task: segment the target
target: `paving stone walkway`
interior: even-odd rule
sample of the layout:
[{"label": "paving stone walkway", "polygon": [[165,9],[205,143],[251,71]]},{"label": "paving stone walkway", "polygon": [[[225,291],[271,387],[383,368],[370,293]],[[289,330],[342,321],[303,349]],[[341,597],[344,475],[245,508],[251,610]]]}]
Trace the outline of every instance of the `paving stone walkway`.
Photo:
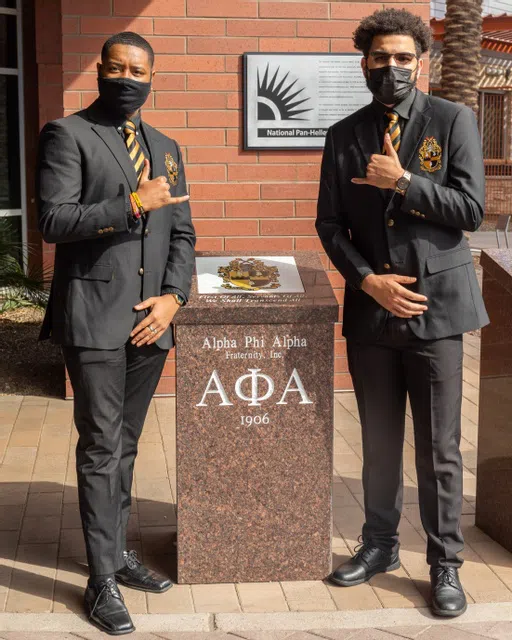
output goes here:
[{"label": "paving stone walkway", "polygon": [[[72,423],[72,403],[65,401],[35,397],[0,396],[0,613],[81,613],[86,574],[83,539],[80,524],[74,462],[75,433]],[[123,590],[131,614],[194,614],[381,611],[388,609],[420,609],[428,606],[428,567],[425,561],[425,538],[419,517],[411,418],[408,414],[404,452],[405,506],[400,528],[402,569],[394,573],[376,576],[370,583],[344,590],[321,581],[256,584],[177,585],[163,595],[146,594],[128,589]],[[174,398],[159,398],[152,403],[141,441],[135,475],[133,508],[128,537],[146,564],[173,575],[175,566],[172,539],[175,534],[175,463]],[[479,339],[467,334],[465,343],[463,419],[464,501],[462,526],[466,541],[461,577],[470,603],[512,603],[512,556],[474,526],[478,405]],[[352,554],[363,522],[361,476],[361,435],[355,399],[351,392],[335,395],[334,515],[333,561],[335,565]],[[442,638],[439,625],[430,630],[425,627],[415,635],[401,635],[398,629],[379,631],[339,629],[339,635],[321,633],[332,640],[401,637]],[[445,631],[442,639],[450,633],[450,639],[484,637],[512,639],[512,629],[498,625]],[[248,640],[280,640],[284,636],[267,633],[263,636],[241,635]],[[31,634],[15,635],[0,630],[0,638],[32,638]],[[176,637],[164,634],[143,634],[139,637]],[[306,640],[307,633],[301,631],[293,640]],[[78,637],[52,633],[51,638]],[[193,640],[200,640],[198,635],[187,635]]]},{"label": "paving stone walkway", "polygon": [[[200,633],[183,632],[133,633],[127,637],[134,640],[295,640],[384,640],[399,639],[422,640],[510,640],[512,636],[512,622],[453,624],[431,627],[400,627],[392,629],[347,629],[300,631],[247,632],[227,633],[220,632]],[[0,640],[101,640],[109,637],[96,630],[88,633],[0,632]]]}]

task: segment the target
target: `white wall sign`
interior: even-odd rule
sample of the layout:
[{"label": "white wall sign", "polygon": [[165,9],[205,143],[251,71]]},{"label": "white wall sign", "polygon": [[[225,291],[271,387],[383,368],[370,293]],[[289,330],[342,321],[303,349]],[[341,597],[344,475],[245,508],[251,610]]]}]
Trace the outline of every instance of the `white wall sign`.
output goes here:
[{"label": "white wall sign", "polygon": [[360,66],[361,54],[245,53],[244,58],[244,149],[306,149],[322,149],[328,127],[371,102],[372,96],[367,87]]}]

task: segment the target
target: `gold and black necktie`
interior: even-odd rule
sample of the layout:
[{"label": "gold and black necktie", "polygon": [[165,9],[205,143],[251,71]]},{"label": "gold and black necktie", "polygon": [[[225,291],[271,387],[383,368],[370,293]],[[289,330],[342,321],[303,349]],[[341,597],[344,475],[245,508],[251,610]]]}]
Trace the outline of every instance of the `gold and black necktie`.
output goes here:
[{"label": "gold and black necktie", "polygon": [[139,181],[144,165],[144,161],[145,157],[144,152],[141,147],[136,138],[136,126],[133,122],[129,120],[125,122],[123,129],[125,134],[125,141],[128,152],[133,163],[137,178]]},{"label": "gold and black necktie", "polygon": [[[389,123],[386,129],[385,134],[389,134],[391,138],[392,143],[395,150],[398,153],[400,147],[401,139],[401,132],[399,124],[399,115],[395,112],[387,112],[386,115],[389,119]],[[385,152],[385,147],[383,147],[383,155]]]}]

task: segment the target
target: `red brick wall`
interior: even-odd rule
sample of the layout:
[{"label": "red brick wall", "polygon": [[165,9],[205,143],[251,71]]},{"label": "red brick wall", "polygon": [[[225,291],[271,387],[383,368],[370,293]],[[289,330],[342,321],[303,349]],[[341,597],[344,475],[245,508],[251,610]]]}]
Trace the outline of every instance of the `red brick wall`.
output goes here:
[{"label": "red brick wall", "polygon": [[[242,53],[249,51],[273,51],[352,52],[351,34],[362,17],[384,7],[407,8],[429,21],[429,2],[424,0],[397,3],[387,2],[300,2],[252,0],[62,0],[62,32],[64,104],[66,114],[87,106],[96,96],[96,64],[102,43],[110,34],[124,30],[136,30],[151,42],[157,54],[154,92],[143,115],[147,121],[178,141],[183,146],[199,250],[315,250],[322,251],[314,227],[315,205],[318,189],[320,152],[242,151]],[[338,326],[336,346],[336,389],[350,388],[345,349]],[[157,392],[171,394],[174,390],[174,363],[172,353]],[[321,253],[340,304],[343,300],[343,280]],[[426,90],[427,69],[420,87]]]},{"label": "red brick wall", "polygon": [[[38,84],[39,103],[39,129],[48,121],[61,117],[64,112],[63,102],[64,98],[62,52],[62,25],[61,0],[35,0],[35,21],[36,57]],[[29,218],[28,238],[34,245],[37,239],[42,242],[42,254],[43,266],[46,267],[53,264],[54,247],[40,240],[40,236],[36,228],[32,228]],[[35,213],[32,219],[35,220]]]},{"label": "red brick wall", "polygon": [[512,177],[510,174],[510,166],[502,165],[498,165],[491,168],[495,175],[486,178],[486,200],[485,217],[486,221],[495,223],[499,215],[512,215],[512,202],[510,196],[512,192]]}]

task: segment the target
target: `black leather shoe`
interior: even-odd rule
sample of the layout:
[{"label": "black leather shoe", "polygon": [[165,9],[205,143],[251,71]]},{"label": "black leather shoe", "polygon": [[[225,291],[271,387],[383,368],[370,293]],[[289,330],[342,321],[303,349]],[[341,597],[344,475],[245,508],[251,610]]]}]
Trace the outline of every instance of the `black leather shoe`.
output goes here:
[{"label": "black leather shoe", "polygon": [[84,599],[85,610],[89,621],[102,631],[112,635],[121,635],[133,632],[135,628],[131,619],[123,598],[114,579],[110,578],[104,582],[94,586],[88,586],[86,589]]},{"label": "black leather shoe", "polygon": [[340,566],[329,576],[329,580],[335,584],[341,586],[353,586],[361,584],[365,582],[378,573],[392,571],[400,568],[400,562],[398,553],[391,554],[380,549],[368,543],[363,543],[352,558]]},{"label": "black leather shoe", "polygon": [[157,593],[163,593],[170,589],[173,585],[171,580],[160,575],[142,565],[137,556],[136,551],[122,552],[127,564],[115,574],[116,580],[121,584],[130,588],[143,591]]},{"label": "black leather shoe", "polygon": [[444,617],[456,617],[461,615],[467,610],[467,603],[465,594],[459,578],[457,568],[451,567],[436,566],[431,568],[430,573],[431,582],[432,612],[436,615]]}]

